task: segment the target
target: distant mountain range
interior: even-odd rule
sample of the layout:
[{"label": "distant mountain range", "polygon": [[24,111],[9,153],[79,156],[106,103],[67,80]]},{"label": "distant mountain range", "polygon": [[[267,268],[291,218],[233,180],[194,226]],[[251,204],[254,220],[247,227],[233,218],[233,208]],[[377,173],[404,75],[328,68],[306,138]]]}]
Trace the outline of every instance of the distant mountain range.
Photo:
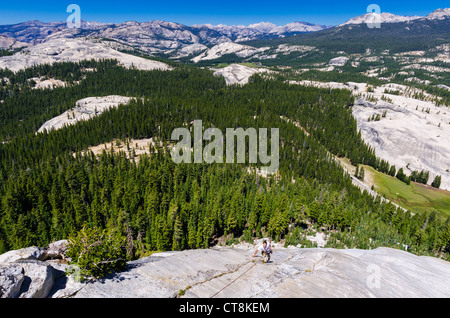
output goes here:
[{"label": "distant mountain range", "polygon": [[343,26],[358,25],[374,21],[374,17],[378,18],[381,23],[397,23],[417,21],[435,21],[450,18],[450,8],[436,10],[424,17],[414,16],[400,16],[389,13],[368,13],[351,19],[337,27],[313,24],[306,22],[295,22],[280,26],[267,22],[262,22],[246,26],[242,25],[217,25],[205,24],[189,26],[177,23],[158,20],[146,22],[138,22],[132,21],[115,24],[82,21],[81,28],[77,29],[68,29],[65,22],[50,22],[30,21],[17,24],[0,26],[0,48],[16,48],[22,46],[34,45],[54,39],[65,38],[88,38],[111,42],[112,47],[124,50],[131,49],[137,49],[149,53],[173,53],[177,51],[180,56],[190,54],[192,50],[199,51],[209,47],[228,42],[243,42],[255,40],[282,39],[295,35],[302,35],[314,33],[322,34],[318,31],[328,31],[332,34],[338,32]]},{"label": "distant mountain range", "polygon": [[158,52],[170,49],[179,49],[191,44],[214,45],[226,42],[241,42],[250,40],[282,37],[302,33],[323,30],[331,26],[317,25],[305,22],[293,22],[281,27],[267,22],[263,22],[247,26],[241,25],[235,25],[231,26],[221,25],[214,26],[209,24],[188,26],[177,23],[156,20],[148,22],[139,22],[131,21],[118,24],[113,24],[82,21],[81,29],[68,29],[65,22],[52,22],[46,23],[38,21],[30,21],[13,25],[6,25],[0,26],[0,35],[4,38],[3,42],[9,47],[12,40],[6,41],[7,37],[23,43],[36,44],[55,38],[74,37],[87,37],[114,40],[148,52]]},{"label": "distant mountain range", "polygon": [[349,53],[363,53],[368,49],[381,51],[388,50],[392,53],[421,50],[429,50],[435,48],[440,45],[448,45],[450,42],[450,8],[445,9],[439,9],[423,17],[411,16],[413,17],[399,16],[388,13],[382,13],[377,16],[381,24],[381,28],[370,28],[366,23],[374,23],[374,13],[369,13],[353,18],[338,26],[315,32],[299,34],[284,38],[271,39],[270,41],[262,39],[245,43],[247,45],[258,47],[274,46],[284,44],[313,46],[328,52],[333,51],[343,51]]},{"label": "distant mountain range", "polygon": [[389,23],[406,22],[420,19],[425,20],[439,20],[444,19],[450,17],[450,8],[446,8],[444,9],[438,9],[427,15],[423,17],[419,16],[403,16],[397,15],[390,13],[384,12],[379,14],[375,13],[369,13],[356,17],[355,17],[340,25],[358,24],[374,22],[375,20],[384,23]]}]

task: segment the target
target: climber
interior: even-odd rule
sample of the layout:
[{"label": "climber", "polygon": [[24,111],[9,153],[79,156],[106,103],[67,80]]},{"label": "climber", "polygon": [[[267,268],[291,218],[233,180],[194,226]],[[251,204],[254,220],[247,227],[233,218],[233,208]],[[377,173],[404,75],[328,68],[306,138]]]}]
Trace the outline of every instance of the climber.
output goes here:
[{"label": "climber", "polygon": [[253,256],[254,258],[258,252],[259,251],[260,251],[263,257],[268,259],[267,260],[266,262],[269,263],[270,261],[270,255],[272,252],[271,245],[271,241],[270,239],[268,244],[266,240],[264,240],[262,245],[256,250]]}]

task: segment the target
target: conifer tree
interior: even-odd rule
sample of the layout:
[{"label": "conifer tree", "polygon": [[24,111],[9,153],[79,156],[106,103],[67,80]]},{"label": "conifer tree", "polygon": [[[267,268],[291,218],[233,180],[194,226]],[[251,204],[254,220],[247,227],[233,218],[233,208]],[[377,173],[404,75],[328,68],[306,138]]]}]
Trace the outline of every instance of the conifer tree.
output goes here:
[{"label": "conifer tree", "polygon": [[432,187],[439,188],[441,184],[441,177],[440,175],[436,175],[436,176],[433,181],[431,185]]}]

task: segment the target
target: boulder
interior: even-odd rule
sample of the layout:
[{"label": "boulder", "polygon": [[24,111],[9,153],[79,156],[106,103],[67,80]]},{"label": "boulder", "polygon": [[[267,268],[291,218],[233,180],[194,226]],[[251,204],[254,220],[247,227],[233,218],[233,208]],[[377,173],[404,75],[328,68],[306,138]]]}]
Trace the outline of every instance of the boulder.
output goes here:
[{"label": "boulder", "polygon": [[44,260],[45,258],[45,249],[40,247],[32,246],[33,247],[22,248],[24,249],[12,250],[7,252],[1,255],[0,256],[0,263],[12,263],[24,260]]},{"label": "boulder", "polygon": [[51,242],[45,251],[45,259],[65,259],[66,257],[65,253],[66,253],[68,245],[68,241],[66,240],[58,240],[60,241]]},{"label": "boulder", "polygon": [[44,262],[36,260],[31,260],[27,261],[22,261],[16,264],[22,266],[24,273],[25,278],[20,290],[20,298],[43,298],[47,297],[49,293],[53,286],[55,278],[54,271],[53,267],[49,265]]},{"label": "boulder", "polygon": [[59,241],[51,245],[49,249],[42,248],[34,246],[17,250],[13,250],[0,255],[0,297],[5,298],[40,298],[47,297],[54,283],[55,277],[55,270],[50,264],[42,261],[50,257],[61,257],[61,254],[64,249],[64,242]]},{"label": "boulder", "polygon": [[[55,281],[51,290],[47,297],[52,298],[66,298],[71,297],[75,295],[89,283],[91,279],[82,279],[79,269],[76,265],[70,265],[59,263],[54,263],[54,261],[46,261],[51,263],[55,271]],[[70,275],[66,275],[67,271],[71,273]]]},{"label": "boulder", "polygon": [[25,277],[23,273],[23,269],[21,265],[8,263],[0,264],[0,298],[16,298],[20,294],[20,290]]}]

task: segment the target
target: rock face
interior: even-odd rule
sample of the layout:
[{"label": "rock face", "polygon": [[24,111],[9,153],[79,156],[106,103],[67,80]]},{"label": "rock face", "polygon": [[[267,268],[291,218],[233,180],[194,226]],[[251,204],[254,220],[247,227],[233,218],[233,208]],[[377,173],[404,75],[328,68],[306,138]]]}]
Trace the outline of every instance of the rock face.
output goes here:
[{"label": "rock face", "polygon": [[203,60],[211,60],[219,58],[224,55],[227,54],[235,53],[250,48],[249,46],[245,46],[237,43],[229,42],[224,42],[226,43],[221,43],[207,50],[201,54],[191,59],[194,63],[196,63]]},{"label": "rock face", "polygon": [[212,47],[199,55],[191,59],[194,63],[198,63],[200,61],[213,60],[221,57],[228,54],[235,54],[240,57],[245,58],[249,57],[258,53],[262,53],[270,48],[268,47],[257,48],[246,45],[230,42],[224,42],[226,43],[221,43]]},{"label": "rock face", "polygon": [[[445,106],[437,106],[432,100],[433,96],[421,90],[404,85],[389,83],[376,87],[369,93],[367,84],[350,82],[345,84],[333,82],[291,81],[289,83],[326,88],[350,89],[355,97],[355,104],[352,108],[352,113],[357,121],[357,129],[361,131],[361,136],[366,143],[373,148],[377,157],[388,161],[390,165],[395,165],[397,171],[402,167],[407,177],[413,171],[428,171],[430,175],[428,182],[430,185],[438,174],[442,178],[440,188],[446,190],[450,190],[450,144],[447,140],[450,140],[450,113]],[[414,98],[415,95],[422,95],[424,100]],[[379,115],[379,120],[370,120],[371,117]],[[440,88],[445,89],[444,85],[439,85]]]},{"label": "rock face", "polygon": [[55,278],[55,271],[53,267],[41,261],[23,261],[18,263],[23,269],[25,278],[21,286],[20,293],[20,298],[46,298],[53,286]]},{"label": "rock face", "polygon": [[25,248],[17,250],[13,250],[0,255],[0,263],[11,263],[20,261],[31,260],[42,260],[45,250],[42,248],[33,246],[31,247]]},{"label": "rock face", "polygon": [[51,264],[51,259],[59,259],[63,257],[59,252],[64,252],[68,242],[65,240],[50,244],[49,248],[31,247],[17,250],[13,250],[0,255],[0,298],[44,298],[48,296],[53,287],[58,274],[63,273]]},{"label": "rock face", "polygon": [[258,73],[266,72],[269,70],[262,68],[255,68],[249,67],[242,65],[236,64],[232,64],[220,69],[215,71],[213,75],[220,76],[224,76],[227,85],[236,84],[247,84],[250,78],[253,74]]},{"label": "rock face", "polygon": [[58,38],[51,39],[46,42],[27,48],[11,56],[0,57],[0,68],[7,68],[15,72],[34,65],[47,64],[51,64],[59,62],[77,62],[83,60],[88,60],[93,59],[97,60],[106,59],[116,59],[124,68],[136,68],[142,70],[155,70],[153,69],[167,70],[171,69],[167,64],[160,62],[143,58],[120,52],[101,44],[82,39]]},{"label": "rock face", "polygon": [[[374,149],[377,156],[396,166],[397,170],[402,168],[408,176],[413,169],[419,171],[424,170],[430,172],[429,185],[437,174],[443,177],[440,188],[450,190],[450,174],[448,170],[450,163],[450,131],[449,127],[450,113],[444,107],[438,107],[431,102],[418,100],[396,95],[386,94],[393,102],[379,101],[375,103],[358,100],[352,110],[353,114],[357,120],[358,130],[361,130],[362,138]],[[368,121],[371,116],[385,113],[385,117],[375,121]],[[380,88],[376,88],[375,96],[383,92]]]},{"label": "rock face", "polygon": [[244,248],[213,248],[215,249],[159,253],[129,264],[128,270],[106,279],[88,284],[73,296],[78,297],[220,297],[235,297],[239,298],[262,297],[450,297],[450,263],[430,257],[420,257],[403,251],[387,248],[379,248],[375,250],[356,250],[282,248],[275,249],[270,264],[263,264],[260,257],[253,258],[254,249]]},{"label": "rock face", "polygon": [[74,108],[67,111],[60,115],[53,118],[46,122],[39,128],[38,133],[42,132],[45,130],[49,131],[63,128],[63,127],[75,124],[79,121],[89,120],[89,119],[99,115],[110,108],[117,107],[121,104],[128,104],[132,98],[116,95],[109,95],[111,96],[97,97],[90,97],[77,101]]},{"label": "rock face", "polygon": [[20,290],[24,279],[23,270],[22,266],[15,264],[0,264],[0,298],[16,298],[20,294]]},{"label": "rock face", "polygon": [[208,249],[156,253],[148,257],[129,262],[124,272],[112,274],[106,279],[78,281],[76,276],[65,277],[64,270],[69,266],[50,261],[28,260],[0,264],[0,297],[39,297],[114,298],[144,298],[199,297],[240,298],[263,297],[273,298],[286,297],[450,297],[450,263],[433,257],[417,256],[404,251],[388,248],[378,248],[374,250],[313,248],[279,247],[275,244],[270,264],[262,263],[260,256],[252,257],[257,246],[248,244],[234,247],[219,247]]},{"label": "rock face", "polygon": [[0,35],[0,49],[14,49],[22,47],[29,46],[29,44],[18,41],[14,38],[4,36]]},{"label": "rock face", "polygon": [[344,66],[348,61],[350,59],[344,56],[339,56],[341,57],[337,57],[330,60],[329,63],[330,66]]},{"label": "rock face", "polygon": [[45,251],[45,259],[61,259],[65,258],[65,254],[67,250],[67,240],[60,240],[50,243],[46,250]]}]

